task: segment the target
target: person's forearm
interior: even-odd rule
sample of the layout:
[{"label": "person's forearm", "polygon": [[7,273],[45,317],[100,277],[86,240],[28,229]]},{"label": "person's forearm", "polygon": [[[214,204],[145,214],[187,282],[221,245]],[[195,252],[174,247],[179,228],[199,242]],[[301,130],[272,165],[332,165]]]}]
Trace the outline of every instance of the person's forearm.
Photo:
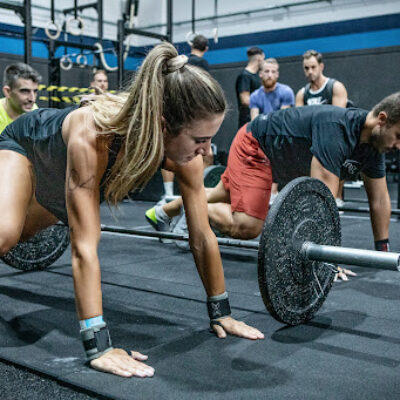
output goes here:
[{"label": "person's forearm", "polygon": [[250,108],[250,111],[251,121],[255,119],[259,114],[260,112],[258,108]]},{"label": "person's forearm", "polygon": [[391,212],[391,206],[389,197],[379,201],[371,202],[370,207],[370,212],[372,228],[375,241],[389,238],[389,228]]},{"label": "person's forearm", "polygon": [[201,239],[191,240],[191,247],[196,265],[198,271],[208,297],[209,296],[214,296],[225,292],[225,286],[224,273],[219,250],[218,243],[214,234],[211,231],[211,235],[204,235]]},{"label": "person's forearm", "polygon": [[241,93],[240,96],[240,101],[242,106],[245,107],[249,107],[250,103],[250,93],[248,92],[246,93]]},{"label": "person's forearm", "polygon": [[101,281],[100,267],[98,258],[96,254],[88,255],[79,255],[76,251],[72,251],[72,268],[75,292],[76,306],[79,320],[87,319],[104,314],[103,313],[102,304]]}]

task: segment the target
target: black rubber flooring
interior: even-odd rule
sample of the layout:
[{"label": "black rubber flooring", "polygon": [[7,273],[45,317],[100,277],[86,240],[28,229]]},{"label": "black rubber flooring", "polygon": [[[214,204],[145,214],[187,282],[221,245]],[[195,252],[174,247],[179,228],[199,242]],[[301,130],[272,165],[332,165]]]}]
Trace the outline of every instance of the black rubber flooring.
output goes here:
[{"label": "black rubber flooring", "polygon": [[[232,309],[235,317],[257,327],[265,333],[265,340],[254,342],[232,337],[222,340],[209,333],[204,292],[190,253],[183,252],[171,244],[162,244],[157,240],[103,233],[100,246],[105,317],[109,325],[114,345],[133,349],[149,355],[148,363],[156,369],[156,375],[150,379],[126,379],[98,372],[85,367],[74,303],[69,250],[47,271],[24,273],[0,264],[0,399],[75,399],[103,398],[116,399],[319,399],[392,399],[400,397],[400,276],[395,272],[355,268],[359,275],[348,282],[336,282],[318,315],[305,326],[287,327],[274,320],[266,311],[259,294],[257,280],[257,252],[225,248],[221,249]],[[373,245],[369,217],[342,215],[343,246],[371,249]],[[143,214],[149,203],[122,203],[116,221],[106,206],[102,206],[102,223],[135,227],[146,225]],[[392,250],[400,252],[400,224],[394,219],[391,224]]]}]

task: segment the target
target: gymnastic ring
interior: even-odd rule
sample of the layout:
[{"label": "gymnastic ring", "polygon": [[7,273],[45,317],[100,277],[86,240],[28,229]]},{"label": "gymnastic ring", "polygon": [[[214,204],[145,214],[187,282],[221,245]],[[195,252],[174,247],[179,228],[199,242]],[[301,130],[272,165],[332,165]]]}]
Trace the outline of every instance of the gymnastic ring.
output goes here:
[{"label": "gymnastic ring", "polygon": [[195,32],[189,31],[186,35],[186,39],[187,43],[191,46],[193,45],[192,39],[196,36],[199,35]]},{"label": "gymnastic ring", "polygon": [[[104,50],[102,45],[98,42],[97,41],[94,45],[98,50],[95,52],[98,53],[102,64],[104,68],[108,71],[114,71],[118,70],[119,66],[111,67],[108,65],[104,55]],[[128,53],[129,52],[125,51],[124,56],[124,62],[127,57]]]},{"label": "gymnastic ring", "polygon": [[[88,61],[87,56],[83,54],[79,54],[76,58],[76,62],[80,68],[84,68],[88,63]],[[81,59],[83,60],[81,63]]]},{"label": "gymnastic ring", "polygon": [[[77,36],[83,35],[84,27],[84,22],[82,18],[78,16],[75,18],[76,17],[71,17],[66,20],[66,31],[72,35]],[[79,23],[80,28],[77,28],[80,30],[74,31],[75,30],[71,27],[71,23],[74,21],[78,21]]]},{"label": "gymnastic ring", "polygon": [[[47,24],[45,28],[45,32],[48,38],[53,40],[57,40],[59,38],[61,31],[61,26],[57,23],[53,21],[50,20]],[[56,31],[57,32],[53,35],[50,31],[50,29],[55,29]]]},{"label": "gymnastic ring", "polygon": [[60,59],[60,66],[63,70],[67,70],[66,71],[71,69],[73,65],[73,63],[70,57],[66,54],[67,55],[63,55]]}]

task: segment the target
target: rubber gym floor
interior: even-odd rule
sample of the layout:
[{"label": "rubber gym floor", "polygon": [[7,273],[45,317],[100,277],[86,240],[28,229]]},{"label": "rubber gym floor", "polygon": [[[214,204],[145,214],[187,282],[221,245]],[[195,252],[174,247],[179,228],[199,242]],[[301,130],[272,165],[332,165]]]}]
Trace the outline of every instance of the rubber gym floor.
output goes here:
[{"label": "rubber gym floor", "polygon": [[[400,397],[400,290],[399,275],[395,272],[352,267],[359,275],[347,282],[336,282],[315,319],[304,325],[289,327],[274,320],[265,309],[259,293],[257,279],[257,255],[255,251],[220,247],[234,317],[263,330],[266,340],[254,342],[232,337],[221,341],[209,332],[204,292],[195,268],[191,254],[178,249],[174,244],[164,244],[154,239],[103,233],[99,249],[101,262],[104,312],[115,346],[137,350],[149,356],[148,362],[157,371],[152,379],[126,379],[95,371],[84,366],[84,358],[75,311],[69,250],[46,271],[23,273],[0,263],[0,399],[88,399],[95,398],[118,399],[316,399],[394,399]],[[372,249],[373,243],[369,216],[346,212],[341,216],[343,246]],[[105,205],[101,206],[103,224],[147,228],[143,213],[152,204],[144,202],[123,202],[114,217]],[[390,237],[393,251],[399,252],[400,222],[392,217]],[[363,189],[346,189],[346,198],[365,196]],[[390,184],[392,199],[397,199],[397,184]]]}]

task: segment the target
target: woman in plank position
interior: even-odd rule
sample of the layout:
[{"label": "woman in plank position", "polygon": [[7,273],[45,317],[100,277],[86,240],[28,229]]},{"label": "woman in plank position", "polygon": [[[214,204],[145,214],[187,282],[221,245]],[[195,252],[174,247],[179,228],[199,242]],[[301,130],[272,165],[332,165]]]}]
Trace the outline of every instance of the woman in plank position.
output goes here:
[{"label": "woman in plank position", "polygon": [[179,181],[188,220],[191,245],[195,262],[207,295],[207,304],[212,328],[220,339],[230,334],[250,339],[262,339],[263,335],[258,330],[232,318],[225,286],[223,269],[217,241],[209,226],[206,197],[203,185],[203,167],[202,156],[209,152],[211,140],[218,130],[224,118],[226,103],[222,89],[208,73],[187,63],[187,56],[179,55],[171,44],[164,43],[155,47],[145,59],[128,92],[115,95],[105,94],[93,97],[84,107],[63,109],[40,109],[23,116],[6,128],[0,137],[0,209],[7,210],[0,221],[0,256],[5,254],[17,243],[60,220],[69,225],[71,239],[72,267],[77,311],[81,328],[81,336],[89,363],[95,369],[127,377],[135,376],[148,377],[154,375],[154,369],[143,363],[147,357],[137,352],[128,353],[112,346],[108,329],[103,317],[100,267],[97,249],[100,237],[100,203],[103,199],[114,206],[134,189],[142,188],[161,165],[175,173]]}]

